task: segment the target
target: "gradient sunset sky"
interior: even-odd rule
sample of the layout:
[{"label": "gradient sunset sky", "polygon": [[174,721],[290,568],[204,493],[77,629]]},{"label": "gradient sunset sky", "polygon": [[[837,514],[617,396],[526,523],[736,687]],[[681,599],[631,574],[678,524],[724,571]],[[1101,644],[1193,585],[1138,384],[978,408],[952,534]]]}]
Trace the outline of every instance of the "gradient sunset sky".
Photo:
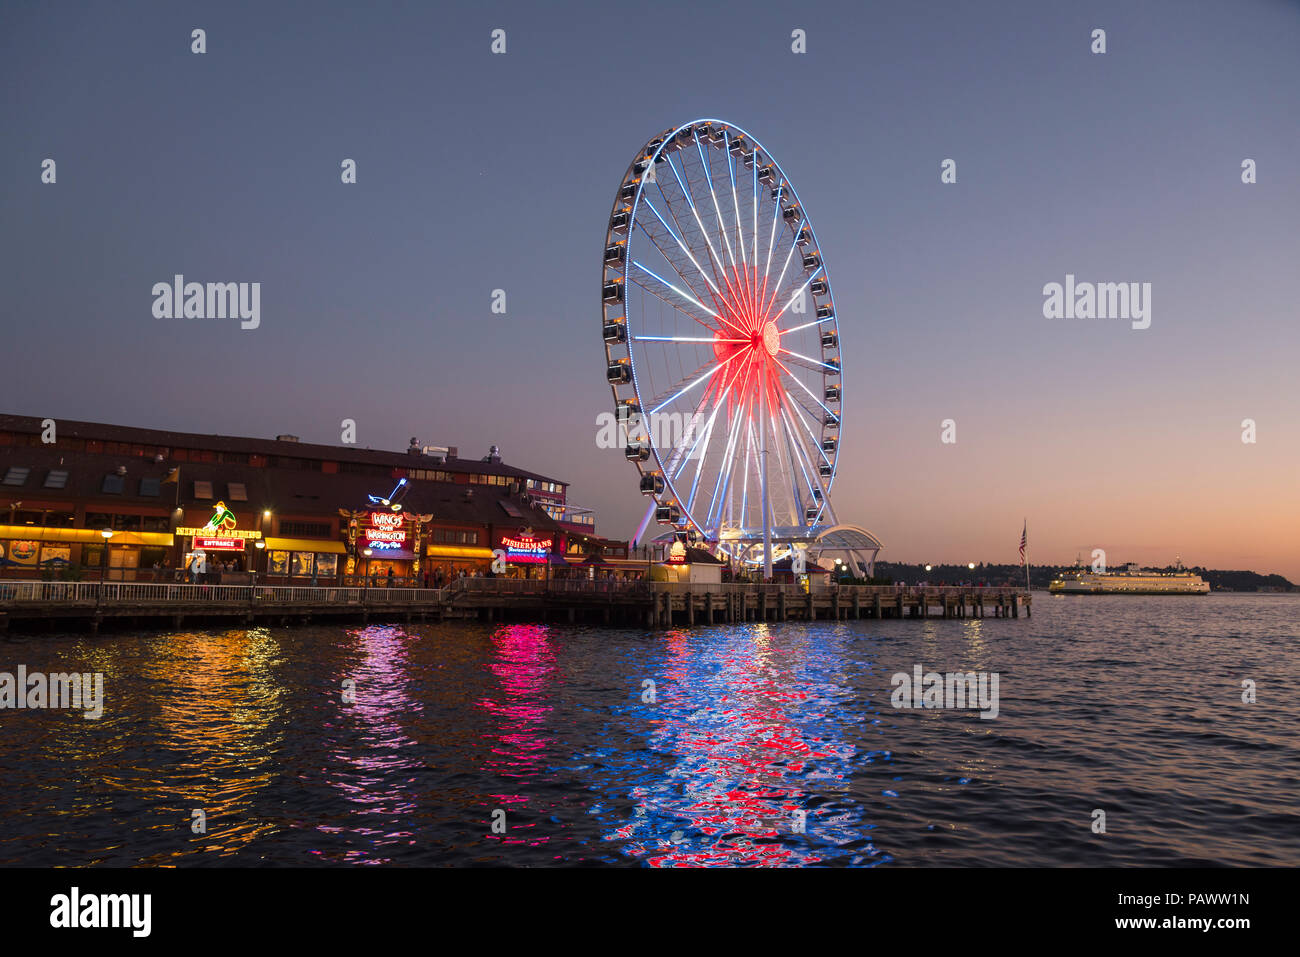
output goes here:
[{"label": "gradient sunset sky", "polygon": [[[1016,561],[1022,519],[1028,517],[1031,562],[1067,562],[1100,546],[1111,560],[1277,571],[1300,583],[1300,306],[1300,3],[1277,0],[1124,3],[805,3],[5,4],[0,10],[0,269],[5,291],[0,411],[159,428],[339,443],[341,419],[357,420],[359,445],[402,450],[411,436],[479,457],[497,443],[506,461],[571,482],[570,501],[595,507],[600,534],[630,537],[644,506],[622,452],[596,448],[596,415],[609,409],[597,292],[606,219],[624,168],[651,135],[701,116],[719,116],[751,131],[786,169],[815,224],[835,296],[845,367],[845,423],[834,503],[841,519],[865,525],[885,541],[882,561]],[[261,328],[242,332],[235,321],[154,319],[151,286],[180,273],[189,280],[262,282]],[[1118,320],[1046,320],[1042,287],[1071,273],[1081,281],[1152,283],[1152,326],[1141,332]],[[340,184],[342,159],[358,161],[358,184]],[[493,28],[507,30],[507,54],[488,52]],[[958,183],[940,184],[940,162],[957,160]],[[192,28],[207,30],[207,54],[190,53]],[[1092,29],[1106,29],[1108,53],[1090,53]],[[39,182],[44,158],[57,160],[57,184]],[[807,54],[790,52],[792,29],[807,31]],[[489,311],[495,288],[507,290],[507,315]],[[1241,183],[1242,159],[1256,160],[1258,183]],[[957,444],[939,442],[946,418],[957,421]],[[1257,444],[1240,441],[1244,418],[1257,422]]]}]

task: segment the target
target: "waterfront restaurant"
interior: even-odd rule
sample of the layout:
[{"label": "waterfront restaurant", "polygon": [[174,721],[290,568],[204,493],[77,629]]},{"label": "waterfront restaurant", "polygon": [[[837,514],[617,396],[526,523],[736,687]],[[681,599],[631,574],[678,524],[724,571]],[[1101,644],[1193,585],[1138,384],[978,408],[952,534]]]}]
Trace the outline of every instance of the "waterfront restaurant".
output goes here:
[{"label": "waterfront restaurant", "polygon": [[[70,421],[56,422],[55,442],[42,442],[42,419],[0,414],[0,577],[143,581],[197,580],[232,583],[307,584],[360,583],[365,576],[407,586],[468,575],[491,575],[494,547],[527,531],[551,542],[548,554],[562,555],[573,526],[564,521],[566,484],[503,463],[495,452],[476,460],[459,459],[454,448],[427,450],[414,442],[405,453],[307,444],[285,435],[273,440],[170,432]],[[398,509],[373,503],[404,477],[408,481]],[[539,561],[508,560],[508,574],[524,574]],[[529,486],[546,489],[545,499],[527,494]]]}]

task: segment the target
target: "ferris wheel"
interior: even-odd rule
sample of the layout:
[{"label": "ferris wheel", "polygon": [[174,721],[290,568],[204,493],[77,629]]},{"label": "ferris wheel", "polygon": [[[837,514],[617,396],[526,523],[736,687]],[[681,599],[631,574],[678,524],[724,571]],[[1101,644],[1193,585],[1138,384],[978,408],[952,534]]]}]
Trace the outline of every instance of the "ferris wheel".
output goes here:
[{"label": "ferris wheel", "polygon": [[646,515],[739,560],[770,565],[791,552],[794,540],[833,520],[828,497],[836,475],[842,419],[842,376],[839,334],[830,282],[812,223],[792,184],[768,151],[745,130],[717,119],[700,119],[655,136],[638,152],[620,184],[609,221],[603,255],[602,324],[609,382],[626,440],[624,453],[640,472],[640,492],[653,499]]}]

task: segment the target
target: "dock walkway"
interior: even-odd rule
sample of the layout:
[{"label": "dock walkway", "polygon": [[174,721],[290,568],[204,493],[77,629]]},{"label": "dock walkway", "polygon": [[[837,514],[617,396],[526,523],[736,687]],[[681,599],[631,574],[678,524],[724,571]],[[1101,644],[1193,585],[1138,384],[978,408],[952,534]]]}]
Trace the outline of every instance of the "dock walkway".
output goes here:
[{"label": "dock walkway", "polygon": [[319,619],[390,620],[417,621],[460,619],[488,621],[513,620],[587,622],[642,627],[771,621],[838,619],[1016,617],[1031,610],[1031,595],[1025,589],[1003,586],[830,585],[806,589],[802,585],[737,583],[707,584],[485,578],[458,580],[442,589],[366,587],[171,584],[167,583],[0,581],[0,632],[12,623],[87,624],[94,633],[105,620],[124,619],[137,626],[151,620],[175,628],[190,620],[223,619],[241,622],[308,622]]}]

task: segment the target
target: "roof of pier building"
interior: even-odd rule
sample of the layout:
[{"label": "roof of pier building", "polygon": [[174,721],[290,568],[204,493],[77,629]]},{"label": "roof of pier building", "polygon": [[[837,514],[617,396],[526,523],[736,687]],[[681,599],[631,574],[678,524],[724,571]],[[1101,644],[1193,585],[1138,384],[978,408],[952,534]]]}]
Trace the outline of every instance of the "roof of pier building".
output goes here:
[{"label": "roof of pier building", "polygon": [[[64,452],[86,452],[127,462],[160,455],[172,466],[198,461],[248,464],[257,467],[394,476],[398,470],[427,470],[447,473],[462,484],[471,476],[498,476],[507,486],[511,480],[544,482],[567,487],[567,483],[532,471],[509,465],[490,454],[482,459],[464,458],[454,455],[425,455],[418,449],[395,451],[304,443],[291,439],[271,439],[179,432],[59,419],[55,421],[57,441],[52,447]],[[0,413],[0,462],[17,464],[21,454],[11,447],[42,447],[43,418]]]},{"label": "roof of pier building", "polygon": [[[178,506],[192,515],[204,514],[219,500],[237,513],[270,510],[278,517],[322,520],[339,518],[339,510],[363,511],[375,508],[366,496],[389,496],[393,480],[387,476],[259,467],[246,464],[217,462],[183,462],[176,485],[165,481],[176,465],[147,458],[105,456],[100,453],[60,451],[57,446],[29,446],[20,448],[0,448],[0,524],[9,517],[3,511],[21,499],[21,511],[84,505],[87,511],[148,510],[164,513]],[[539,530],[558,530],[561,526],[542,509],[507,487],[439,481],[412,481],[399,501],[405,514],[433,514],[433,521],[475,526],[514,527],[530,526]]]}]

